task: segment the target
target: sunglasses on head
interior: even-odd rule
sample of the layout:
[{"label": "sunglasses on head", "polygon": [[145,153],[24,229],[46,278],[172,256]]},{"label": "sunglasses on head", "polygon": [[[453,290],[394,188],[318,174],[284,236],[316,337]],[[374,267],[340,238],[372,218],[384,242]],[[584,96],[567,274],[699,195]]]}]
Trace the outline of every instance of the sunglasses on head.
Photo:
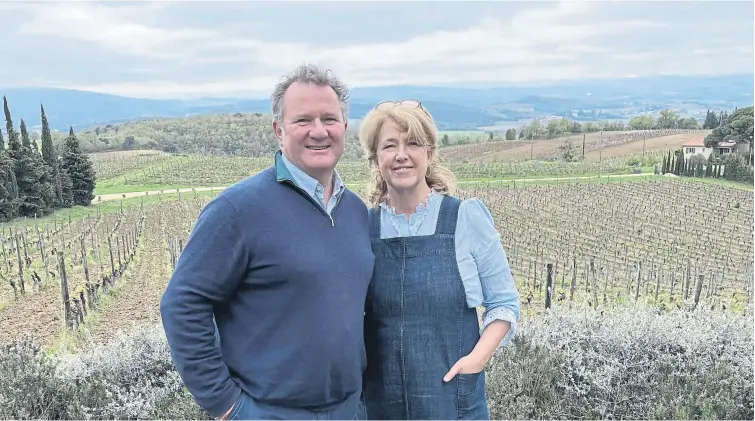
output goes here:
[{"label": "sunglasses on head", "polygon": [[422,105],[420,101],[412,99],[404,99],[406,100],[392,101],[383,101],[377,104],[374,108],[376,110],[386,111],[394,107],[402,105],[407,106],[420,108],[424,113],[430,115],[427,111]]}]

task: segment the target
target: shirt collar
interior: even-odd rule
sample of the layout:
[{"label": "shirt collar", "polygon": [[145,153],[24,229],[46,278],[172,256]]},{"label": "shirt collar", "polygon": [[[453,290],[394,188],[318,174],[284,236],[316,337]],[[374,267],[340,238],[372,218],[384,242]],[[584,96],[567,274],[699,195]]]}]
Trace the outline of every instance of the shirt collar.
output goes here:
[{"label": "shirt collar", "polygon": [[[324,186],[315,179],[304,172],[289,160],[279,150],[276,154],[279,158],[293,179],[294,183],[311,195],[322,195],[323,193]],[[345,189],[345,185],[338,171],[334,168],[333,177],[333,189],[332,196],[337,197],[341,195]]]}]

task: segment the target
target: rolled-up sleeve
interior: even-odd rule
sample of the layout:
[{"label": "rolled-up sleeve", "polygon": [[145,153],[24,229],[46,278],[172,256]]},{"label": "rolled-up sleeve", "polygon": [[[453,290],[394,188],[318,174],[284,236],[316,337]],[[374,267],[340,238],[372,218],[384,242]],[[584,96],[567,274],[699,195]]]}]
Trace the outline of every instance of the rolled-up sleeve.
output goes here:
[{"label": "rolled-up sleeve", "polygon": [[[464,275],[469,302],[474,305],[480,304],[484,307],[483,318],[483,329],[492,322],[496,320],[502,320],[510,323],[510,329],[501,342],[501,346],[508,344],[516,334],[517,324],[520,315],[519,302],[520,295],[516,287],[506,253],[500,240],[500,236],[495,227],[492,216],[483,202],[476,198],[471,198],[462,202],[459,225],[464,228],[457,233],[469,260],[473,261],[477,276]],[[467,262],[467,266],[472,266],[471,262]]]}]

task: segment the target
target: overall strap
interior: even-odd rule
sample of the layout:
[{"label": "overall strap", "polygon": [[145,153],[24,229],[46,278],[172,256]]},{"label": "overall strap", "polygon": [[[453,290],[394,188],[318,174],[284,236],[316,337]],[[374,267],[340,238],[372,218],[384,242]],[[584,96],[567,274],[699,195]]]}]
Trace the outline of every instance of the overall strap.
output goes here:
[{"label": "overall strap", "polygon": [[448,195],[444,195],[440,207],[436,229],[436,234],[447,234],[454,235],[456,229],[458,213],[461,202],[460,199]]},{"label": "overall strap", "polygon": [[379,240],[381,236],[381,210],[379,206],[376,206],[368,209],[368,215],[370,238],[373,240]]}]

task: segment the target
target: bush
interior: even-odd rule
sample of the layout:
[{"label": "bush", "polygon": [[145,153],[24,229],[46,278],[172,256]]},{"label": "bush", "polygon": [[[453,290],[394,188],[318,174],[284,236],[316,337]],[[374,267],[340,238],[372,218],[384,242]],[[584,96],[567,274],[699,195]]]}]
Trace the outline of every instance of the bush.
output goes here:
[{"label": "bush", "polygon": [[499,350],[489,366],[487,389],[492,419],[510,419],[753,419],[753,327],[751,318],[704,311],[656,314],[650,310],[628,309],[605,315],[588,310],[572,310],[557,308],[548,316],[522,322],[518,335],[510,346]]},{"label": "bush", "polygon": [[0,419],[212,419],[196,405],[175,370],[162,329],[159,325],[151,328],[141,329],[107,344],[94,347],[75,355],[46,356],[36,345],[26,342],[0,348]]},{"label": "bush", "polygon": [[[652,310],[628,309],[604,314],[587,309],[573,310],[561,307],[549,310],[549,315],[521,320],[518,335],[511,345],[500,349],[487,368],[487,399],[494,419],[753,419],[753,324],[751,318],[700,309],[694,312],[681,311],[658,314]],[[34,343],[22,342],[0,348],[0,419],[211,419],[194,402],[175,371],[162,329],[157,325],[150,328],[141,328],[110,343],[93,347],[74,355],[46,356]]]}]

